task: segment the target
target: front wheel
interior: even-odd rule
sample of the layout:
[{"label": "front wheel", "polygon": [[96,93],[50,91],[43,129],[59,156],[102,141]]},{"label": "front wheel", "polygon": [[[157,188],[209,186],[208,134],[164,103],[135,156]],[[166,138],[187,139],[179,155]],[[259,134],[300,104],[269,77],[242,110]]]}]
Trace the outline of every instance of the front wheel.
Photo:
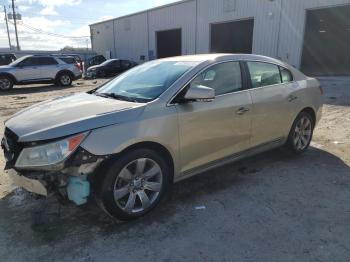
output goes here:
[{"label": "front wheel", "polygon": [[170,175],[170,169],[165,160],[155,152],[148,149],[138,149],[126,153],[117,159],[116,163],[112,164],[107,172],[97,196],[102,208],[109,214],[121,220],[131,220],[139,217],[149,212],[157,205],[168,188]]},{"label": "front wheel", "polygon": [[292,128],[289,135],[287,143],[287,147],[293,152],[297,154],[300,154],[305,152],[309,147],[313,136],[314,126],[314,121],[312,117],[309,113],[305,112],[301,112],[298,116],[293,124]]},{"label": "front wheel", "polygon": [[0,90],[3,91],[7,91],[12,89],[13,88],[13,84],[14,84],[11,78],[10,78],[6,76],[0,76]]}]

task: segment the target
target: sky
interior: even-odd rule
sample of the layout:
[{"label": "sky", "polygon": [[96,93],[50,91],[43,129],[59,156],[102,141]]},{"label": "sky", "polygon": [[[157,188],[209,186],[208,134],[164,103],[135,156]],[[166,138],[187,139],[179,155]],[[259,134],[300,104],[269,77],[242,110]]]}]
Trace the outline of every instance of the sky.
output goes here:
[{"label": "sky", "polygon": [[[22,21],[18,22],[19,43],[22,50],[58,50],[66,46],[83,47],[91,47],[89,35],[90,35],[89,24],[125,15],[174,2],[179,0],[15,0],[16,11],[22,15]],[[0,18],[0,48],[9,48],[4,17],[3,7],[1,7]],[[9,27],[12,47],[16,45],[13,21],[10,20]],[[7,13],[11,12],[10,7],[11,0],[0,0],[0,4],[7,7]]]}]

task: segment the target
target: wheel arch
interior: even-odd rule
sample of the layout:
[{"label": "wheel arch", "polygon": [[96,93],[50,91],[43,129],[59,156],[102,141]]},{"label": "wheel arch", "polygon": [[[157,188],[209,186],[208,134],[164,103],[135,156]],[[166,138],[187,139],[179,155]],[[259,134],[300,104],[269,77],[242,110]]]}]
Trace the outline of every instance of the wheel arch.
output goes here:
[{"label": "wheel arch", "polygon": [[174,173],[174,168],[175,168],[174,164],[174,160],[169,150],[164,146],[156,142],[147,141],[143,142],[139,142],[129,146],[121,151],[118,155],[121,154],[128,152],[132,150],[141,149],[149,149],[159,153],[160,156],[164,158],[167,163],[169,164],[171,172],[171,181],[173,181]]},{"label": "wheel arch", "polygon": [[66,73],[70,75],[73,81],[74,77],[74,73],[69,70],[65,69],[62,69],[64,70],[60,70],[57,74],[56,73],[55,80],[58,80],[59,76],[63,74],[64,73]]},{"label": "wheel arch", "polygon": [[134,144],[130,145],[119,152],[110,156],[110,157],[102,162],[92,175],[91,179],[94,184],[94,190],[98,190],[104,178],[105,170],[109,168],[109,167],[113,162],[118,161],[118,159],[121,155],[136,149],[149,149],[154,151],[164,158],[167,163],[170,167],[171,175],[170,180],[173,184],[174,180],[175,168],[174,158],[168,149],[163,145],[157,142],[149,141],[145,141],[141,142],[138,142]]},{"label": "wheel arch", "polygon": [[6,76],[10,78],[11,78],[11,79],[15,85],[17,82],[17,80],[14,75],[13,75],[9,73],[3,72],[4,73],[0,73],[0,76]]},{"label": "wheel arch", "polygon": [[303,112],[305,112],[311,115],[313,122],[314,126],[316,122],[316,113],[314,109],[310,107],[305,107],[307,108],[302,109],[298,115]]}]

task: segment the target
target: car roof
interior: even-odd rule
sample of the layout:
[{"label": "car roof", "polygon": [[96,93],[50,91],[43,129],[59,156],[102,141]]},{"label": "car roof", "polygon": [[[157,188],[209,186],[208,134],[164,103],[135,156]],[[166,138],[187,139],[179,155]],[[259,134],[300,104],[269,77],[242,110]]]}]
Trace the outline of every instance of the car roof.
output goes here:
[{"label": "car roof", "polygon": [[259,61],[278,64],[284,66],[288,65],[281,61],[273,58],[259,55],[249,54],[236,54],[222,53],[219,53],[215,54],[207,54],[189,55],[173,57],[161,59],[161,60],[166,61],[191,62],[206,62],[215,61],[236,60],[246,60]]},{"label": "car roof", "polygon": [[75,57],[70,55],[58,55],[53,57],[62,58],[71,58],[75,59]]}]

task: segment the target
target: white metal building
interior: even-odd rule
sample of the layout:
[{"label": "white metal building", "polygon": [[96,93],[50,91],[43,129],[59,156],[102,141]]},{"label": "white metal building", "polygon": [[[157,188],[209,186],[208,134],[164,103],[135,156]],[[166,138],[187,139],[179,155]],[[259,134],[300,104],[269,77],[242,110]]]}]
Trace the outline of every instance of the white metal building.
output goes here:
[{"label": "white metal building", "polygon": [[350,0],[186,0],[122,17],[90,25],[93,51],[114,58],[129,59],[138,62],[167,56],[214,52],[253,53],[275,57],[285,61],[311,74],[350,75]]}]

